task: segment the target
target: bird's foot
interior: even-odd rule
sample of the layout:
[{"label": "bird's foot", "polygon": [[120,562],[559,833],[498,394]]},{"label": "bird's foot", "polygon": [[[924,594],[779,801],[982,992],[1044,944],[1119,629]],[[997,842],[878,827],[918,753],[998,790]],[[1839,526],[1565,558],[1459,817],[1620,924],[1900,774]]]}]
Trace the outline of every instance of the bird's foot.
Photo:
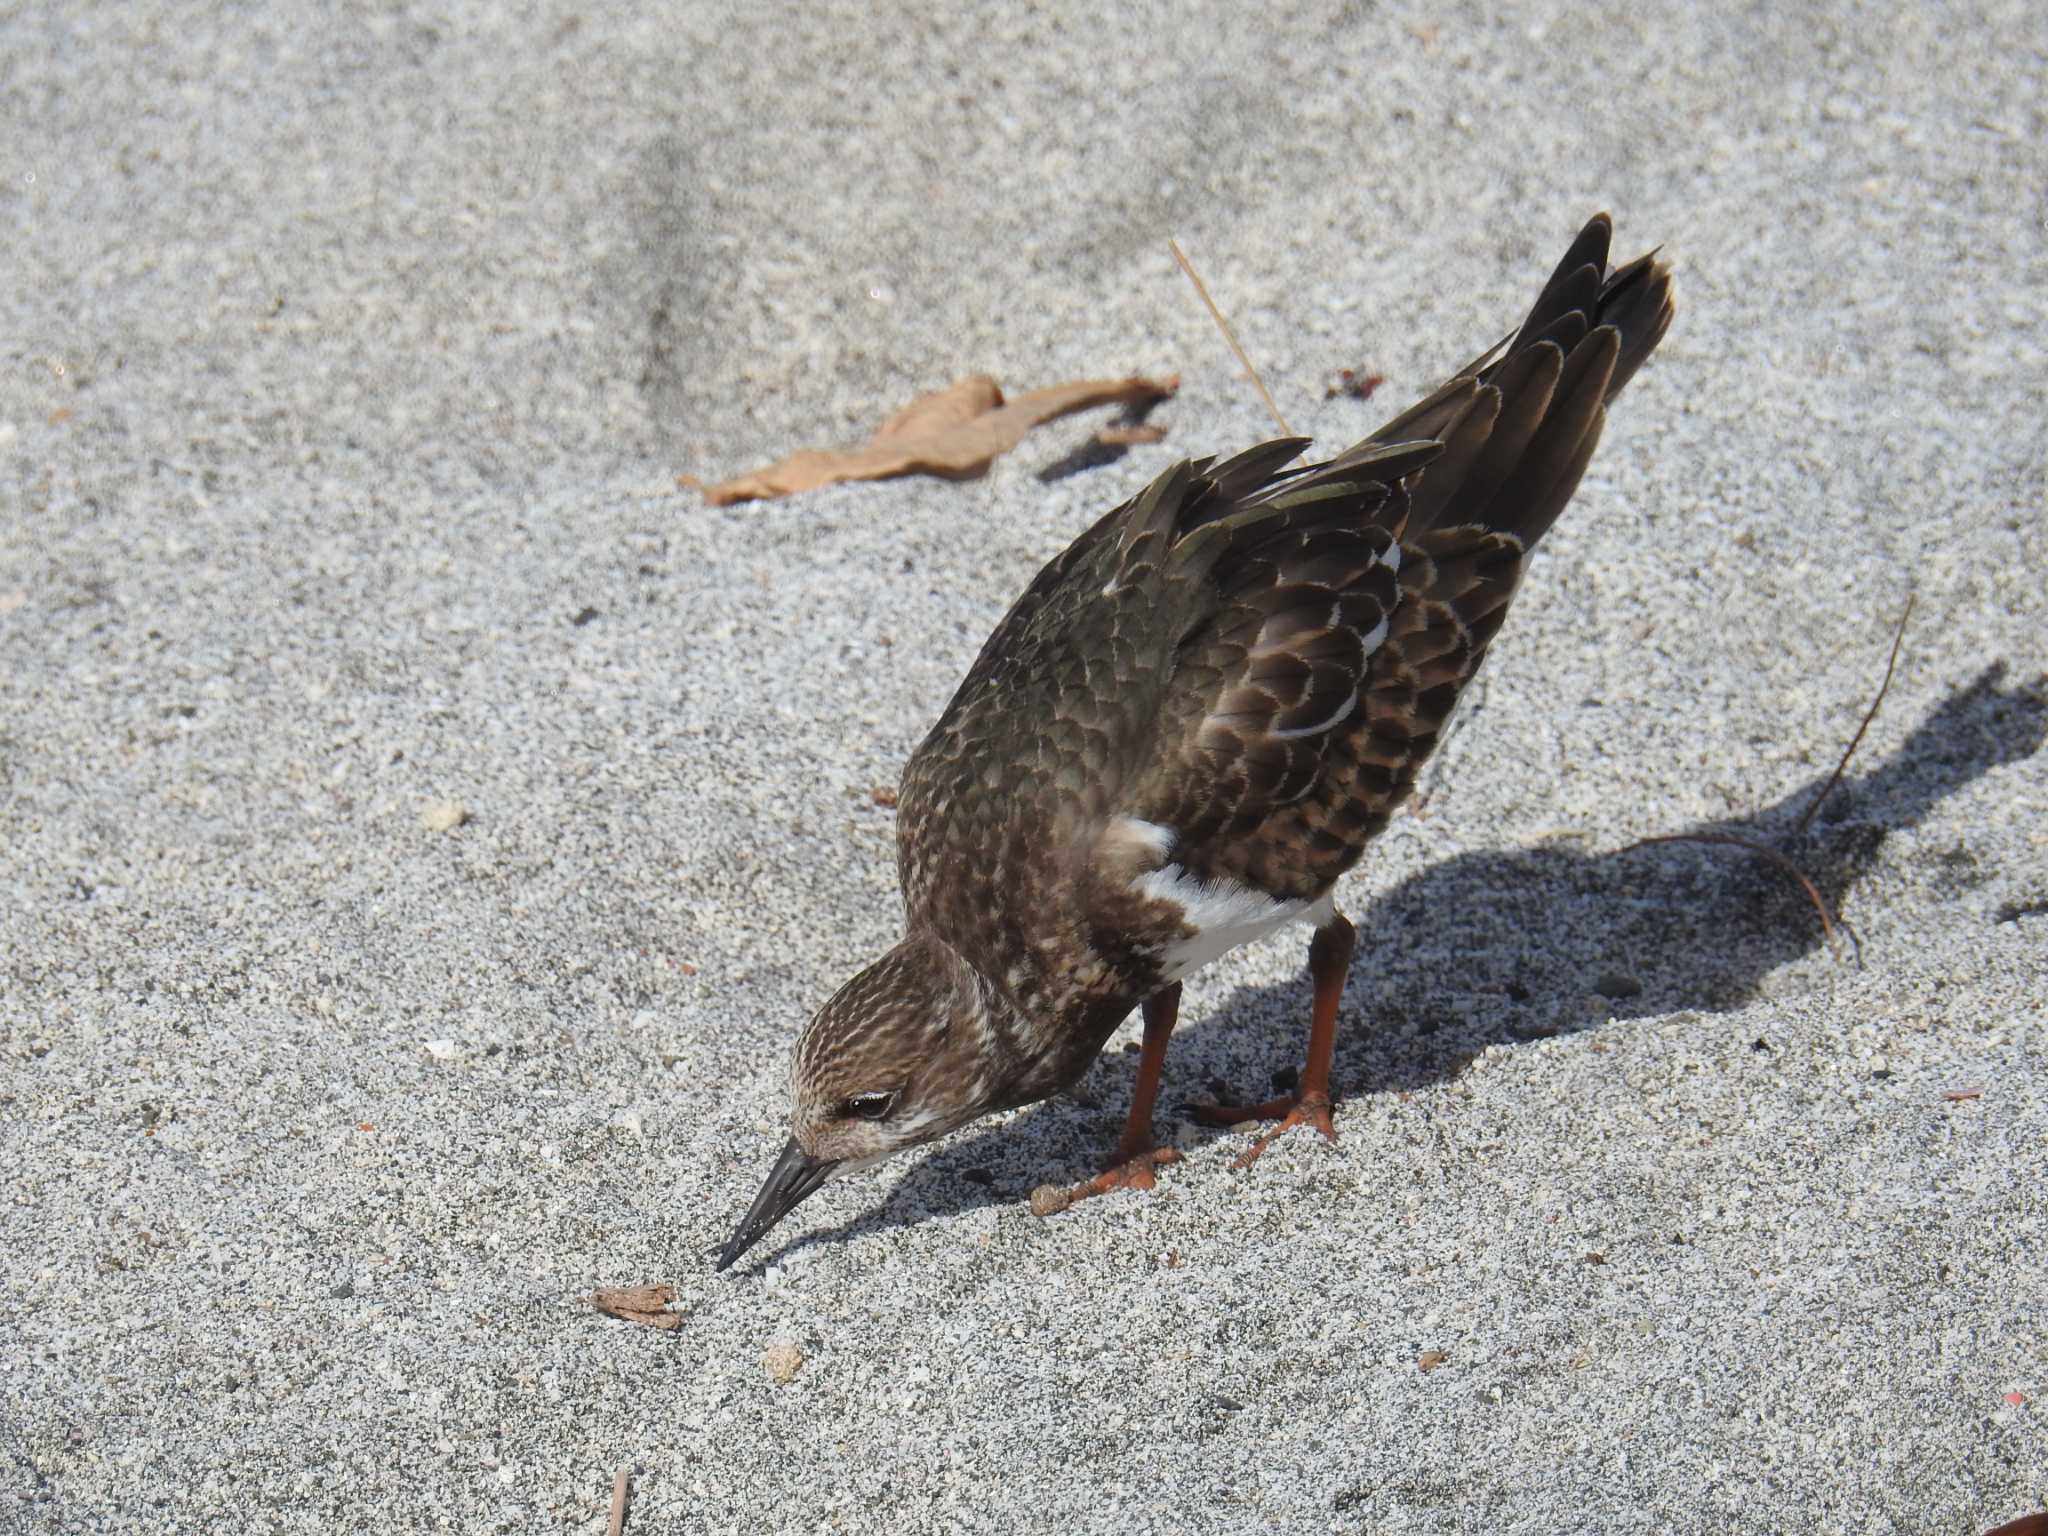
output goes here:
[{"label": "bird's foot", "polygon": [[1181,1152],[1173,1148],[1152,1147],[1123,1157],[1096,1177],[1075,1186],[1069,1193],[1069,1204],[1124,1188],[1143,1191],[1156,1187],[1155,1169],[1181,1160]]},{"label": "bird's foot", "polygon": [[1280,1122],[1262,1135],[1235,1161],[1238,1168],[1248,1168],[1259,1158],[1275,1138],[1299,1126],[1309,1126],[1319,1131],[1326,1140],[1335,1143],[1336,1137],[1332,1117],[1332,1098],[1327,1092],[1309,1092],[1279,1097],[1253,1106],[1199,1106],[1194,1111],[1198,1119],[1211,1125],[1231,1126],[1250,1120],[1274,1120]]}]

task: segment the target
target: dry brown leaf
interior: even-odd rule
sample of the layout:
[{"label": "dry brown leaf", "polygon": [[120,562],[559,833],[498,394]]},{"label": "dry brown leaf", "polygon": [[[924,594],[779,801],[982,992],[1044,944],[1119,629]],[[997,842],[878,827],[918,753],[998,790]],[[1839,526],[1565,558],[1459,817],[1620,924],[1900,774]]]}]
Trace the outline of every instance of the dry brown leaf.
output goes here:
[{"label": "dry brown leaf", "polygon": [[873,442],[894,441],[916,437],[923,434],[944,432],[1002,406],[1004,398],[998,382],[988,375],[975,375],[961,379],[943,389],[917,398],[890,415],[873,435]]},{"label": "dry brown leaf", "polygon": [[1178,378],[1080,381],[1031,391],[1006,403],[996,382],[987,376],[973,376],[915,400],[889,416],[866,446],[842,450],[804,450],[772,466],[703,489],[708,504],[721,505],[784,496],[841,481],[882,479],[912,473],[929,473],[954,479],[980,476],[995,458],[1017,445],[1033,426],[1100,404],[1144,405],[1174,394]]},{"label": "dry brown leaf", "polygon": [[682,1315],[665,1310],[674,1297],[673,1288],[667,1285],[650,1285],[606,1289],[593,1292],[592,1301],[597,1310],[620,1319],[663,1330],[675,1330],[681,1326]]}]

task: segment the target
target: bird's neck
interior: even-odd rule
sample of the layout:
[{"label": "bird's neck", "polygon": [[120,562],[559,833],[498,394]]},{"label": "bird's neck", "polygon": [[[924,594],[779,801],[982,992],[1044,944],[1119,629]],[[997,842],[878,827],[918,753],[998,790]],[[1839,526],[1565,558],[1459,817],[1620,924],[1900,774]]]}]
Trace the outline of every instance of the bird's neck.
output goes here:
[{"label": "bird's neck", "polygon": [[999,977],[974,964],[942,936],[928,930],[919,936],[954,983],[956,996],[968,1003],[962,1011],[979,1037],[976,1051],[992,1063],[1003,1092],[1001,1108],[1016,1107],[1054,1095],[1080,1078],[1110,1035],[1135,1006],[1135,1000],[1078,987],[1018,963]]}]

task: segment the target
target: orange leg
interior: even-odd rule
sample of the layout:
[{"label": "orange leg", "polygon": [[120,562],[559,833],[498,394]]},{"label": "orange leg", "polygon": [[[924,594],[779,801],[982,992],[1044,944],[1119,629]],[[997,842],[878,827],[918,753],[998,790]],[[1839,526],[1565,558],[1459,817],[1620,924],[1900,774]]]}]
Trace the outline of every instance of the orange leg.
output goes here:
[{"label": "orange leg", "polygon": [[1070,1198],[1076,1201],[1124,1188],[1148,1190],[1155,1186],[1154,1168],[1180,1160],[1179,1150],[1155,1147],[1152,1136],[1153,1113],[1169,1039],[1176,1023],[1181,987],[1176,982],[1146,1000],[1143,1005],[1143,1042],[1129,1119],[1110,1167],[1097,1177],[1075,1187]]},{"label": "orange leg", "polygon": [[1315,931],[1309,957],[1314,996],[1307,1060],[1295,1093],[1250,1106],[1202,1107],[1195,1114],[1206,1123],[1228,1125],[1251,1119],[1278,1120],[1279,1124],[1263,1134],[1237,1160],[1237,1167],[1250,1167],[1277,1136],[1300,1125],[1313,1126],[1328,1140],[1335,1142],[1330,1081],[1337,1017],[1354,945],[1355,929],[1343,916],[1333,914],[1331,922]]}]

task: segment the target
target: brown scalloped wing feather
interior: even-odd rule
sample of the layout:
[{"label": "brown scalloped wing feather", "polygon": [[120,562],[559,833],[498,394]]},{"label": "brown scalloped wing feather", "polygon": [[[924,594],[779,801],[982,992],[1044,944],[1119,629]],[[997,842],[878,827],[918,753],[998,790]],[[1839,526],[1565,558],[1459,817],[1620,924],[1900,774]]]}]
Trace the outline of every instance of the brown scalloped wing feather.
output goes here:
[{"label": "brown scalloped wing feather", "polygon": [[1371,526],[1294,535],[1288,550],[1267,549],[1234,572],[1234,604],[1182,663],[1187,699],[1207,692],[1213,707],[1182,712],[1156,770],[1125,802],[1130,813],[1177,829],[1173,860],[1204,878],[1224,876],[1287,898],[1312,898],[1348,869],[1410,791],[1461,691],[1477,669],[1506,611],[1521,569],[1524,547],[1515,536],[1472,526],[1432,531],[1401,548],[1398,573],[1385,558],[1391,538]]}]

